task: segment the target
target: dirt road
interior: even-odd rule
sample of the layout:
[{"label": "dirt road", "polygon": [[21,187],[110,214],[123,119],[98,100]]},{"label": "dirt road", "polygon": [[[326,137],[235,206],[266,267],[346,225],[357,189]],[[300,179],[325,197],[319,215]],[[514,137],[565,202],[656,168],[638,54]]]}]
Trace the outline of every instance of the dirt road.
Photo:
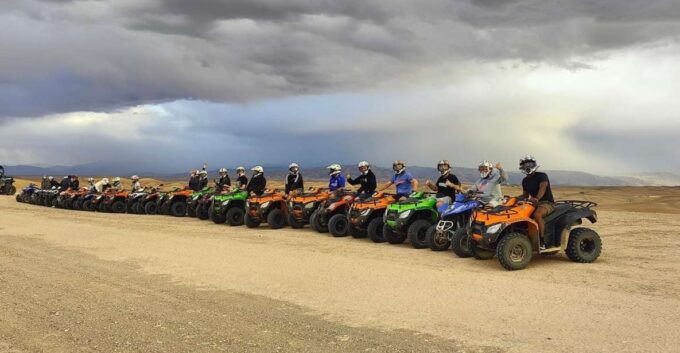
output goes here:
[{"label": "dirt road", "polygon": [[16,203],[5,196],[0,199],[0,352],[72,352],[76,351],[135,352],[255,351],[320,352],[332,351],[485,352],[674,352],[680,344],[680,238],[677,233],[680,222],[678,215],[611,211],[602,211],[596,228],[603,236],[605,248],[601,260],[594,264],[574,264],[562,255],[537,259],[524,271],[506,272],[494,261],[459,259],[449,252],[439,253],[348,238],[337,239],[303,230],[251,230],[163,216],[114,215],[60,210]]}]

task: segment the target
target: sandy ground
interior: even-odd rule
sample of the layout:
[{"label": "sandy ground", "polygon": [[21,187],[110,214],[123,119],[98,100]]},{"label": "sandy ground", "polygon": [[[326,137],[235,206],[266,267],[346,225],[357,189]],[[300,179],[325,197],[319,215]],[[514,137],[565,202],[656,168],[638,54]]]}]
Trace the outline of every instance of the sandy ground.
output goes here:
[{"label": "sandy ground", "polygon": [[[561,255],[536,259],[525,271],[505,272],[497,262],[457,258],[450,252],[439,253],[348,238],[338,239],[304,230],[251,230],[163,216],[113,215],[52,209],[16,203],[11,197],[0,198],[0,352],[41,352],[103,351],[108,352],[187,351],[293,351],[524,352],[678,352],[680,324],[680,220],[671,202],[651,197],[645,212],[655,208],[669,213],[623,212],[610,195],[595,228],[603,236],[604,252],[595,264],[574,264]],[[589,189],[585,192],[617,193]]]}]

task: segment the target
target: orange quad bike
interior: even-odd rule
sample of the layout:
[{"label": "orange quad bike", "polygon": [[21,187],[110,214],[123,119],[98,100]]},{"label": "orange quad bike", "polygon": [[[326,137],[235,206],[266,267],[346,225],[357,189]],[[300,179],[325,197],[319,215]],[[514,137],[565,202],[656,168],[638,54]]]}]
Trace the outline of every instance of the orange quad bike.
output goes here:
[{"label": "orange quad bike", "polygon": [[362,238],[367,236],[373,241],[377,243],[386,242],[383,233],[383,216],[388,206],[395,202],[394,195],[380,192],[366,199],[357,199],[351,206],[347,214],[350,225],[350,234],[355,238]]},{"label": "orange quad bike", "polygon": [[313,229],[320,233],[330,232],[335,237],[343,237],[348,235],[350,227],[350,223],[347,216],[348,211],[354,201],[357,197],[354,192],[344,191],[331,193],[330,198],[320,204],[316,211],[310,216],[310,224]]},{"label": "orange quad bike", "polygon": [[283,228],[286,224],[288,216],[288,205],[285,193],[279,190],[265,191],[263,195],[249,197],[246,202],[246,212],[244,218],[245,225],[249,228],[256,228],[262,223],[266,222],[271,229],[278,229]]},{"label": "orange quad bike", "polygon": [[67,208],[75,210],[83,210],[83,206],[82,208],[83,202],[84,196],[85,196],[90,193],[88,189],[86,188],[82,188],[78,190],[71,194],[71,196],[70,200],[65,202]]},{"label": "orange quad bike", "polygon": [[127,210],[127,200],[130,192],[123,190],[114,190],[106,196],[100,203],[100,211],[116,213],[125,213]]},{"label": "orange quad bike", "polygon": [[69,188],[69,189],[59,193],[57,197],[55,206],[58,208],[69,209],[73,209],[73,201],[78,197],[84,194],[83,190],[79,189],[73,189]]},{"label": "orange quad bike", "polygon": [[593,208],[598,204],[588,201],[565,200],[556,202],[554,211],[545,218],[545,233],[541,238],[537,224],[531,217],[537,207],[532,203],[515,199],[511,199],[504,205],[493,208],[476,210],[469,226],[469,247],[473,256],[478,259],[490,259],[496,256],[502,266],[508,270],[520,270],[526,268],[534,254],[553,255],[563,250],[573,262],[588,263],[595,261],[600,256],[602,243],[599,234],[590,228],[581,227],[585,218],[592,223],[597,222],[597,213]]},{"label": "orange quad bike", "polygon": [[158,201],[162,203],[159,208],[159,213],[162,214],[169,215],[177,217],[183,217],[187,214],[188,206],[187,201],[192,197],[193,191],[187,187],[176,190],[167,194],[162,198]]},{"label": "orange quad bike", "polygon": [[309,188],[307,192],[297,193],[291,195],[288,204],[288,224],[293,228],[303,228],[305,224],[309,224],[312,215],[323,201],[324,202],[329,198],[331,194],[327,188]]}]

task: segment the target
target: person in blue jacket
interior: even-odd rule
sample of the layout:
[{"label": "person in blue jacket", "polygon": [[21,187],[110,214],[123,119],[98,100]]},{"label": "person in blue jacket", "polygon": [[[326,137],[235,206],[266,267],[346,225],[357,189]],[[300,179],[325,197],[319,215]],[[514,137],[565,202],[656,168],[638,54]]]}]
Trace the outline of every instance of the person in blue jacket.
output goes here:
[{"label": "person in blue jacket", "polygon": [[329,170],[330,179],[329,180],[329,188],[332,192],[336,191],[340,191],[344,190],[346,182],[345,178],[342,174],[342,167],[338,164],[332,164],[326,168],[330,169]]},{"label": "person in blue jacket", "polygon": [[418,186],[418,181],[408,172],[406,170],[405,162],[398,160],[393,163],[393,170],[395,173],[391,178],[391,180],[380,188],[378,191],[383,191],[390,187],[394,185],[396,189],[395,199],[398,200],[404,197],[408,197],[413,191],[417,190]]}]

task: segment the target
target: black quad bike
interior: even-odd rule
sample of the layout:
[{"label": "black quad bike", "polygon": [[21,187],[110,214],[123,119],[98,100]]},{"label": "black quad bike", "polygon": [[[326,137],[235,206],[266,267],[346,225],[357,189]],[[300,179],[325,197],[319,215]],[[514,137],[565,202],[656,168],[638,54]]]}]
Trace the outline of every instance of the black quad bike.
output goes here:
[{"label": "black quad bike", "polygon": [[13,185],[15,182],[14,178],[9,176],[0,176],[0,195],[14,195],[17,191],[15,186]]}]

